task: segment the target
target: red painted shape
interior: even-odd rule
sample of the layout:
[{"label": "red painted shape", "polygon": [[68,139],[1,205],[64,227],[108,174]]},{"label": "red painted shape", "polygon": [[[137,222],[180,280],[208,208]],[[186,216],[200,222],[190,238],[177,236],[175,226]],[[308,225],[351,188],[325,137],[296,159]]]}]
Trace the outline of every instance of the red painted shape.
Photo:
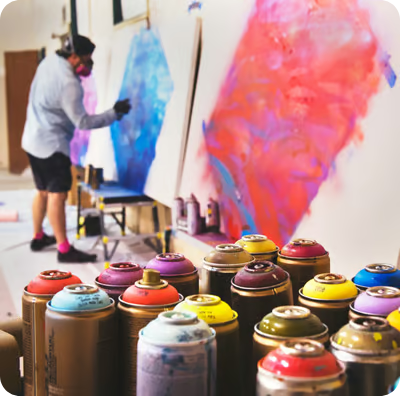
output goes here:
[{"label": "red painted shape", "polygon": [[378,90],[381,74],[377,39],[371,29],[368,11],[360,6],[357,0],[256,0],[256,4],[223,85],[215,108],[205,130],[206,147],[212,164],[216,184],[219,188],[221,207],[228,237],[238,238],[247,225],[250,231],[264,234],[281,246],[289,241],[299,223],[308,210],[322,183],[326,179],[338,153],[352,141],[362,141],[360,122],[367,114],[370,100]]}]

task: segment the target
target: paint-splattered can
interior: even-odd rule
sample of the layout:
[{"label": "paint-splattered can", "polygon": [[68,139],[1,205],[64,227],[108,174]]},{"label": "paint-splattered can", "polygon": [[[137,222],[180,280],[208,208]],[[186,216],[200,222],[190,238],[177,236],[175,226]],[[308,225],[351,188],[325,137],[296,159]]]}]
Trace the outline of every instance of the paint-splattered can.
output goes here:
[{"label": "paint-splattered can", "polygon": [[175,253],[166,253],[158,255],[147,264],[146,268],[158,270],[161,274],[161,278],[167,280],[169,284],[175,287],[179,293],[186,297],[194,294],[198,294],[199,290],[199,280],[198,271],[191,261],[186,258],[183,254]]},{"label": "paint-splattered can", "polygon": [[353,279],[353,281],[360,290],[364,291],[370,287],[383,286],[389,286],[393,287],[400,288],[400,270],[396,269],[395,265],[387,264],[368,264],[363,270],[359,271]]},{"label": "paint-splattered can", "polygon": [[167,281],[161,280],[159,271],[151,269],[145,269],[143,273],[143,279],[137,282],[126,290],[119,298],[118,311],[119,315],[119,355],[121,360],[120,365],[120,383],[121,389],[119,395],[128,396],[132,396],[136,395],[137,352],[137,345],[139,337],[139,331],[164,311],[172,310],[183,298],[173,286],[169,285]]},{"label": "paint-splattered can", "polygon": [[292,288],[289,274],[271,262],[265,261],[257,261],[251,264],[246,265],[244,269],[240,270],[232,280],[232,285],[231,289],[232,297],[232,307],[238,314],[240,337],[241,355],[241,359],[243,363],[243,372],[245,385],[245,389],[249,389],[254,386],[254,379],[251,374],[252,360],[252,348],[254,328],[255,324],[261,321],[264,316],[278,306],[293,304]]},{"label": "paint-splattered can", "polygon": [[251,235],[246,235],[236,242],[236,244],[242,247],[256,259],[254,260],[265,261],[263,260],[270,261],[276,263],[277,258],[279,249],[273,241],[269,239],[264,235],[250,234]]},{"label": "paint-splattered can", "polygon": [[329,340],[328,328],[317,316],[311,313],[308,308],[297,306],[282,306],[276,308],[270,313],[263,318],[261,322],[256,324],[254,328],[253,343],[253,356],[252,371],[255,379],[257,367],[257,362],[270,352],[279,347],[282,343],[291,339],[298,339],[305,338],[314,340],[326,344]]},{"label": "paint-splattered can", "polygon": [[239,329],[238,316],[236,312],[232,310],[228,304],[222,301],[218,296],[212,295],[199,294],[187,297],[184,302],[180,303],[175,307],[175,311],[183,312],[187,311],[196,313],[199,319],[203,320],[216,330],[217,350],[217,396],[238,396],[242,395],[242,385],[241,378]]},{"label": "paint-splattered can", "polygon": [[60,291],[67,285],[81,283],[81,279],[67,271],[51,270],[42,272],[36,277],[24,288],[24,292],[22,300],[23,334],[24,377],[24,395],[29,396],[44,396],[46,391],[45,386],[45,337],[44,333],[46,304],[54,295]]},{"label": "paint-splattered can", "polygon": [[322,322],[328,326],[330,335],[334,334],[343,326],[348,323],[350,305],[356,298],[358,294],[358,290],[354,283],[348,280],[342,275],[330,273],[328,274],[321,274],[316,276],[305,285],[299,292],[299,305],[307,307],[314,314],[320,318]]},{"label": "paint-splattered can", "polygon": [[134,284],[138,280],[142,279],[143,275],[143,269],[137,264],[126,262],[121,262],[119,263],[113,263],[96,278],[95,283],[98,287],[104,291],[117,303],[119,297],[126,289]]},{"label": "paint-splattered can", "polygon": [[352,320],[331,338],[331,349],[336,358],[346,366],[350,391],[350,395],[377,396],[386,394],[388,387],[394,383],[400,375],[400,332],[389,325],[388,321],[382,318],[374,317],[367,317]]},{"label": "paint-splattered can", "polygon": [[253,257],[240,246],[233,244],[222,244],[219,245],[203,259],[203,264],[200,285],[200,289],[202,293],[216,295],[229,304],[231,304],[231,280],[241,269],[255,261]]},{"label": "paint-splattered can", "polygon": [[107,396],[115,394],[116,386],[116,335],[115,302],[103,291],[94,285],[81,284],[67,286],[60,292],[55,295],[47,305],[45,326],[46,346],[46,379],[48,396],[74,396],[78,395],[97,396]]},{"label": "paint-splattered can", "polygon": [[325,248],[314,240],[300,239],[296,239],[284,246],[278,254],[277,264],[290,274],[293,287],[293,294],[295,305],[298,301],[298,294],[300,289],[311,279],[318,274],[330,272],[330,260],[329,255]]},{"label": "paint-splattered can", "polygon": [[137,369],[137,396],[159,396],[163,395],[186,396],[216,396],[216,351],[215,330],[209,327],[203,320],[199,320],[193,312],[181,312],[171,311],[159,314],[158,318],[149,323],[139,334]]},{"label": "paint-splattered can", "polygon": [[372,316],[376,316],[385,318],[400,306],[400,289],[386,286],[376,286],[368,289],[360,294],[352,304],[351,302],[349,315],[350,319],[354,319],[358,317]]},{"label": "paint-splattered can", "polygon": [[349,396],[348,389],[344,367],[342,363],[338,362],[333,354],[325,350],[324,346],[320,343],[315,341],[304,339],[299,340],[292,340],[284,342],[279,348],[271,352],[258,363],[257,386],[257,396],[323,396]]}]

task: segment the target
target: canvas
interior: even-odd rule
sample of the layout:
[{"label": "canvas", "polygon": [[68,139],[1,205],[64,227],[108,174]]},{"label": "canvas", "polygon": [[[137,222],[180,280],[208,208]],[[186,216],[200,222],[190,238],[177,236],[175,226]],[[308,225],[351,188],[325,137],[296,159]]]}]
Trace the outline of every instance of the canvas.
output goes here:
[{"label": "canvas", "polygon": [[[70,144],[71,154],[71,161],[74,165],[85,166],[86,158],[90,137],[91,130],[84,130],[76,129],[74,133],[74,137]],[[86,110],[88,114],[95,114],[97,104],[97,100],[96,85],[93,76],[90,76],[86,78],[81,78],[81,81],[84,92],[84,105]]]},{"label": "canvas", "polygon": [[[355,260],[363,266],[376,259],[395,262],[399,248],[398,235],[394,227],[400,220],[400,211],[394,201],[394,193],[400,189],[389,182],[396,177],[400,163],[395,147],[400,143],[399,120],[393,105],[398,102],[399,88],[396,74],[399,64],[399,17],[390,4],[379,1],[360,1],[354,0],[317,2],[309,0],[257,0],[246,4],[246,22],[240,34],[227,41],[218,40],[215,34],[218,28],[217,7],[208,2],[209,12],[204,11],[204,50],[199,79],[200,89],[197,93],[181,189],[182,196],[194,192],[204,205],[209,194],[220,201],[225,233],[235,240],[245,233],[254,232],[266,234],[281,247],[295,236],[317,239],[333,254],[337,271],[348,273]],[[227,26],[229,31],[240,19],[240,14],[230,2],[225,1]],[[223,61],[209,56],[221,49],[223,45],[229,48]],[[201,88],[207,81],[216,81],[212,74],[217,74],[217,89]],[[367,234],[373,243],[365,245]]]},{"label": "canvas", "polygon": [[[191,106],[195,71],[198,53],[200,25],[196,18],[189,15],[182,0],[167,3],[157,2],[153,5],[152,29],[148,30],[144,28],[133,37],[128,56],[119,94],[119,99],[130,98],[133,109],[122,121],[111,126],[111,131],[119,182],[123,185],[145,194],[171,207],[180,180]],[[179,3],[182,8],[172,7]]]}]

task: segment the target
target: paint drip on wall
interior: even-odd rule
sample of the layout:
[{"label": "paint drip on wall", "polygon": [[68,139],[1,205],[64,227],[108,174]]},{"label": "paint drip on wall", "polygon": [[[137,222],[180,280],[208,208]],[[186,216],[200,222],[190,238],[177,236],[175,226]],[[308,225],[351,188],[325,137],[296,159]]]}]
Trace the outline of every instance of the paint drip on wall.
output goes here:
[{"label": "paint drip on wall", "polygon": [[111,127],[111,131],[114,148],[119,180],[121,184],[138,192],[143,193],[149,171],[156,154],[155,148],[163,123],[167,106],[173,92],[173,82],[169,70],[165,54],[158,35],[152,30],[142,29],[139,34],[135,35],[132,42],[119,97],[122,99],[129,98],[133,107],[131,112],[119,122],[114,123]]},{"label": "paint drip on wall", "polygon": [[[70,144],[71,154],[71,161],[74,165],[85,166],[85,160],[88,148],[90,136],[91,131],[87,130],[82,130],[76,129],[74,133],[74,137]],[[81,81],[84,92],[84,106],[88,114],[95,114],[97,103],[97,98],[96,85],[93,76],[90,76],[86,78],[81,78]]]},{"label": "paint drip on wall", "polygon": [[308,210],[322,183],[334,167],[335,159],[340,151],[354,141],[362,142],[363,136],[359,122],[367,115],[370,101],[382,86],[382,76],[386,77],[388,84],[394,87],[396,76],[389,62],[389,56],[384,54],[371,28],[369,12],[360,6],[357,0],[284,0],[256,0],[247,28],[240,42],[209,121],[203,125],[206,148],[219,193],[225,229],[229,237],[238,238],[244,232],[264,233],[281,246],[289,241],[299,223]]}]

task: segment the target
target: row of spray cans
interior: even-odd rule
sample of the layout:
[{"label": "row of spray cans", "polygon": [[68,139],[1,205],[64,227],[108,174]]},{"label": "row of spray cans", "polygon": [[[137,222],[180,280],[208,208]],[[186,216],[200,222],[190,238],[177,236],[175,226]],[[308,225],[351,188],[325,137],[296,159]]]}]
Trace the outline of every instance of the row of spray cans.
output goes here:
[{"label": "row of spray cans", "polygon": [[[322,246],[313,241],[301,240],[293,241],[280,251],[267,237],[256,235],[245,237],[235,245],[220,245],[204,259],[200,283],[205,294],[198,294],[199,283],[198,272],[191,262],[179,254],[164,254],[151,261],[144,272],[139,266],[131,263],[113,264],[96,279],[96,286],[78,285],[81,280],[68,273],[53,271],[43,273],[26,288],[24,297],[25,345],[25,373],[32,373],[25,385],[25,395],[41,395],[46,385],[43,374],[47,364],[47,387],[50,394],[76,395],[77,389],[83,389],[82,394],[103,395],[111,388],[115,390],[107,394],[135,395],[138,388],[142,392],[149,392],[149,386],[142,387],[140,373],[145,372],[150,375],[147,363],[137,353],[137,345],[143,328],[163,311],[175,310],[184,315],[188,312],[196,314],[198,319],[173,317],[161,319],[158,325],[193,326],[196,321],[203,320],[214,329],[216,344],[216,372],[210,359],[204,365],[196,364],[207,378],[216,378],[216,395],[252,395],[255,384],[256,362],[284,341],[305,338],[327,344],[329,337],[326,322],[333,321],[329,326],[331,335],[347,322],[347,315],[336,315],[342,311],[348,312],[350,302],[357,310],[357,288],[342,276],[329,273],[329,255]],[[361,271],[353,280],[360,288],[372,286],[365,279],[373,278],[372,282],[390,283],[391,287],[400,285],[398,273],[391,266],[374,266]],[[61,358],[59,348],[65,345],[64,354],[73,353],[72,345],[79,345],[81,354],[72,356],[72,361],[82,361],[82,367],[91,367],[90,375],[92,387],[80,388],[80,380],[88,382],[86,377],[77,372],[62,385],[63,370],[67,370],[67,359]],[[399,354],[397,341],[390,332],[385,332],[388,325],[383,318],[370,319],[367,312],[361,310],[365,317],[357,316],[350,330],[379,329],[382,339],[392,337],[391,359]],[[191,361],[179,355],[166,357],[169,366]],[[213,355],[211,333],[203,335],[201,343],[209,345],[209,357]],[[398,373],[396,364],[389,364],[393,374],[381,381],[382,387]],[[72,324],[67,333],[53,323],[62,324],[66,317]],[[48,302],[60,290],[69,298]],[[312,276],[306,279],[298,267],[304,265]],[[293,324],[293,328],[286,333],[279,321]],[[288,349],[302,350],[299,356],[304,356],[303,342]],[[338,349],[349,348],[341,338],[337,341]],[[295,295],[303,307],[293,306]],[[372,355],[362,349],[361,358]],[[46,320],[46,338],[41,330]],[[46,358],[40,352],[40,344],[46,351]],[[292,280],[295,288],[300,294],[292,293]],[[142,396],[164,393],[137,393]],[[42,289],[36,289],[34,285],[43,283]],[[169,341],[160,339],[158,347]],[[206,387],[203,393],[192,393],[207,396]],[[321,270],[327,271],[322,276],[317,272]],[[324,318],[322,322],[312,312]],[[118,349],[113,343],[118,338]],[[104,289],[113,299],[107,298]],[[103,381],[112,378],[108,385]],[[167,394],[180,395],[166,390]],[[185,377],[182,383],[191,380]],[[174,389],[172,384],[165,389]],[[387,356],[380,350],[380,356]],[[44,319],[46,304],[48,309]]]}]

